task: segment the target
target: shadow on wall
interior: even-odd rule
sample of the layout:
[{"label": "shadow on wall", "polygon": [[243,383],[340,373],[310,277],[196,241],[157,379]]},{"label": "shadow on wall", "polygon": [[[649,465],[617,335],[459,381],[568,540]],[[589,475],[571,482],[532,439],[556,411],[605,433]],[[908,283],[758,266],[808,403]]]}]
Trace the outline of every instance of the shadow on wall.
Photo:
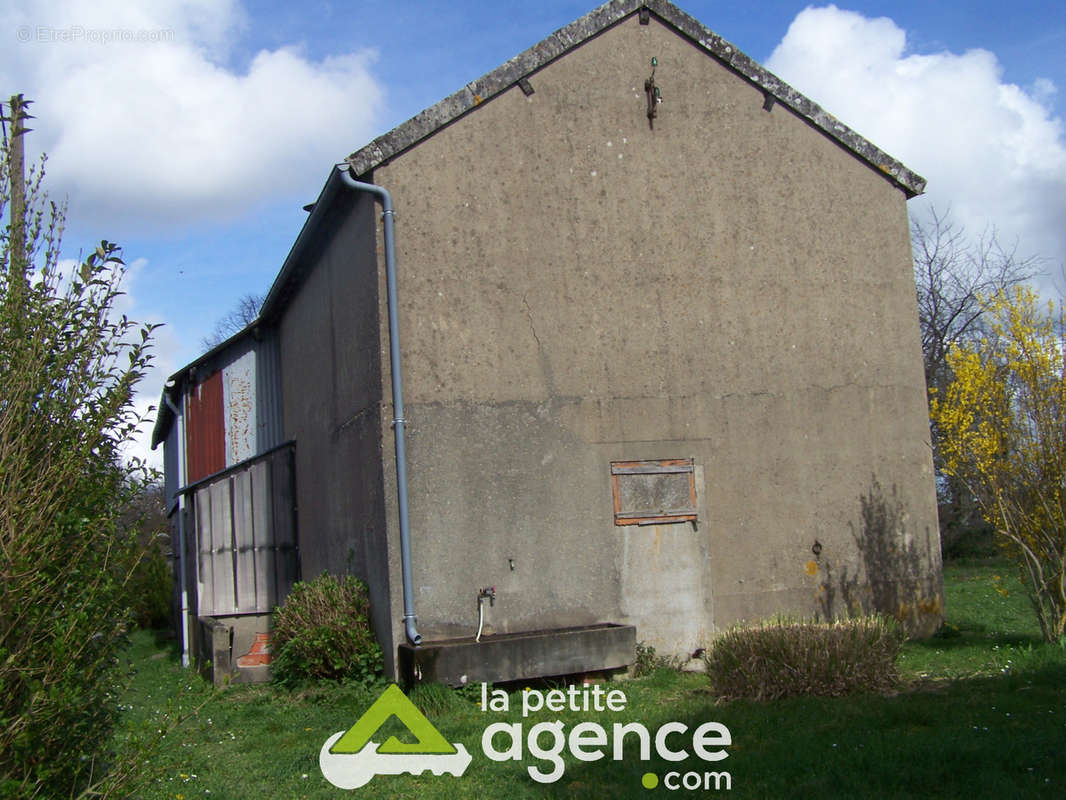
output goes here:
[{"label": "shadow on wall", "polygon": [[851,571],[848,564],[836,568],[817,540],[812,550],[816,560],[808,563],[808,574],[818,582],[817,592],[821,616],[827,620],[861,614],[878,613],[893,617],[900,622],[908,636],[921,637],[934,634],[942,619],[942,586],[937,544],[932,541],[931,531],[927,528],[923,547],[906,529],[906,512],[895,485],[887,496],[875,476],[869,492],[860,497],[860,524],[849,523],[860,561]]}]

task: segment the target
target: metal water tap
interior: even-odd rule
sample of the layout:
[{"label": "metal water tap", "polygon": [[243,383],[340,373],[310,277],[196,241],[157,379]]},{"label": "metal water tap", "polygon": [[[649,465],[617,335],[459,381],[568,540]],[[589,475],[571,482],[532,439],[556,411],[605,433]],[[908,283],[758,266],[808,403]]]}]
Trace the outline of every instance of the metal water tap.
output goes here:
[{"label": "metal water tap", "polygon": [[494,606],[494,603],[496,595],[495,586],[483,588],[479,591],[478,598],[479,602],[486,598],[490,599],[490,606]]}]

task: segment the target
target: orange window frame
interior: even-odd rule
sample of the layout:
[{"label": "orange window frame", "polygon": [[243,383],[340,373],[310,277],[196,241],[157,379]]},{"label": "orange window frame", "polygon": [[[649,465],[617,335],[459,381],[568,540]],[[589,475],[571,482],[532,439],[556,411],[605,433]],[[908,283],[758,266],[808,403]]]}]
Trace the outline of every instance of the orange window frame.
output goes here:
[{"label": "orange window frame", "polygon": [[[695,480],[694,459],[675,459],[611,462],[611,469],[614,510],[614,524],[618,526],[658,524],[689,521],[696,522],[698,518]],[[688,474],[689,506],[677,508],[622,509],[622,490],[619,483],[627,476],[638,475],[666,475],[669,474]]]}]

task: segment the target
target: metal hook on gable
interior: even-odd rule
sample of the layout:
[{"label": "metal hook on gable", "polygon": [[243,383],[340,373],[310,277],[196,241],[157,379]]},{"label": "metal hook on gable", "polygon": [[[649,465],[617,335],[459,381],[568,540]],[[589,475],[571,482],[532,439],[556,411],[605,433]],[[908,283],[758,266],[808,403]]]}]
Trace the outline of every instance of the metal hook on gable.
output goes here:
[{"label": "metal hook on gable", "polygon": [[653,57],[651,61],[652,72],[650,77],[645,81],[644,88],[647,99],[647,115],[649,122],[649,126],[653,128],[653,122],[657,115],[657,106],[662,102],[661,91],[659,87],[655,84],[655,70],[658,64],[657,58]]}]

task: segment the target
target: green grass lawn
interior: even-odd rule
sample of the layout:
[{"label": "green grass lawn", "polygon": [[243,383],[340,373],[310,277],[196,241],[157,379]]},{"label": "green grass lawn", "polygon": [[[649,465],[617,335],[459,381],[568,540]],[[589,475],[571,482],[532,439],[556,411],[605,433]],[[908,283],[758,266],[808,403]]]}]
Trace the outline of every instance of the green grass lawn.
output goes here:
[{"label": "green grass lawn", "polygon": [[[411,696],[448,741],[463,743],[474,758],[463,777],[376,776],[367,786],[349,793],[330,786],[318,769],[318,750],[329,735],[349,728],[377,696],[355,688],[325,687],[294,693],[272,687],[232,687],[217,693],[191,672],[182,671],[172,649],[160,648],[149,633],[136,634],[129,655],[137,675],[123,702],[127,712],[120,742],[137,730],[154,736],[178,715],[187,719],[165,735],[143,768],[139,797],[185,800],[192,798],[491,798],[693,796],[704,792],[670,791],[662,783],[668,772],[729,772],[732,789],[722,795],[745,798],[1063,797],[1066,793],[1066,650],[1042,643],[1023,592],[1009,564],[971,564],[946,568],[946,625],[940,636],[906,645],[899,664],[908,684],[898,694],[830,699],[801,698],[764,704],[741,701],[720,704],[709,692],[704,676],[661,670],[648,678],[608,684],[627,695],[625,711],[597,713],[536,713],[522,719],[520,692],[510,694],[510,713],[482,712],[476,691],[463,695],[432,686]],[[563,777],[550,785],[533,782],[526,768],[551,769],[548,761],[531,757],[523,741],[523,761],[492,762],[482,754],[481,733],[490,722],[522,723],[525,734],[533,724],[559,719],[570,729],[581,721],[597,722],[607,728],[606,758],[585,763],[567,755]],[[683,762],[667,762],[655,756],[643,763],[629,744],[621,761],[611,759],[611,724],[641,722],[652,732],[674,720],[694,728],[707,720],[726,724],[734,739],[727,758],[710,764],[694,756],[683,734],[669,737],[670,748],[686,747],[691,753]],[[641,784],[647,772],[661,781],[651,792]]]},{"label": "green grass lawn", "polygon": [[909,678],[956,679],[979,676],[993,676],[1066,664],[1066,654],[1062,647],[1048,646],[1042,640],[1039,625],[1014,566],[1006,561],[978,561],[950,562],[945,569],[945,624],[937,635],[925,641],[907,643],[899,663],[903,674]]}]

